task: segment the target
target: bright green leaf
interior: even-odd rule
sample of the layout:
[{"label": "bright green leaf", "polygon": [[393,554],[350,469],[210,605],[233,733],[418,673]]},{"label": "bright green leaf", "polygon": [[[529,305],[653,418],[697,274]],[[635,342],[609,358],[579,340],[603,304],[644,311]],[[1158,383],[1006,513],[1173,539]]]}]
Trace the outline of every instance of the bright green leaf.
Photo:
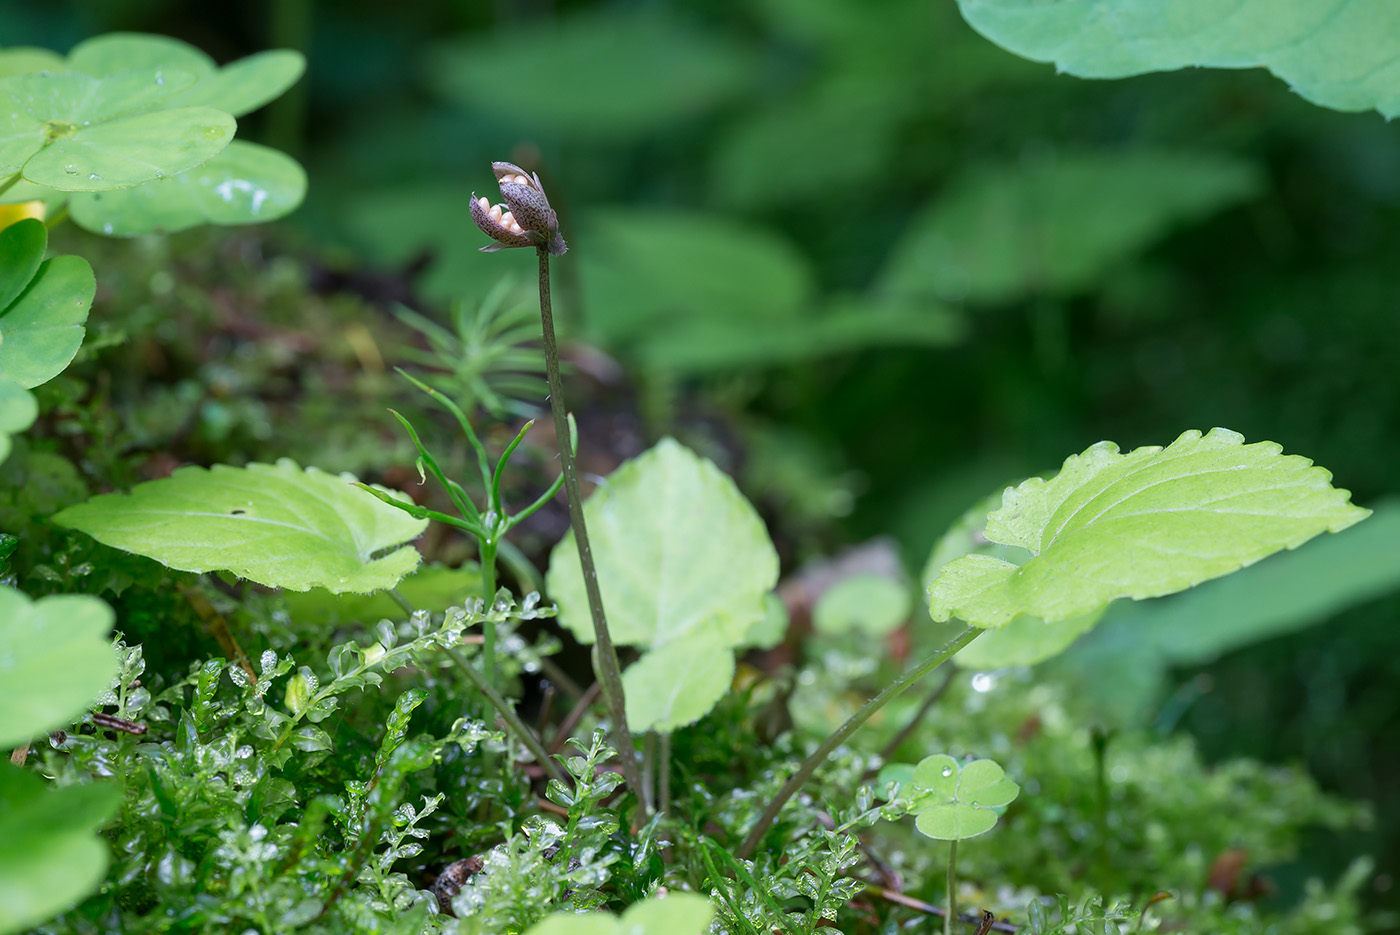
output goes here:
[{"label": "bright green leaf", "polygon": [[813,625],[818,632],[829,635],[857,632],[871,637],[882,637],[892,632],[908,618],[912,604],[908,586],[881,575],[866,573],[847,577],[831,587],[819,599],[813,611]]},{"label": "bright green leaf", "polygon": [[[0,304],[0,378],[11,380],[26,388],[40,385],[60,373],[74,357],[83,339],[85,322],[96,288],[93,272],[85,260],[75,256],[62,256],[36,263],[36,257],[42,257],[46,243],[43,223],[29,218],[0,230],[0,300],[12,295],[8,304]],[[33,278],[22,280],[30,272]]]},{"label": "bright green leaf", "polygon": [[[282,597],[289,614],[303,626],[337,626],[355,623],[370,625],[382,619],[401,619],[403,614],[402,608],[385,593],[365,594],[333,594],[320,588],[306,592],[286,592]],[[481,580],[479,568],[473,563],[455,569],[439,564],[421,565],[394,588],[414,607],[439,612],[463,603],[468,598],[481,596]]]},{"label": "bright green leaf", "polygon": [[207,106],[238,116],[248,113],[276,98],[300,77],[305,67],[304,56],[292,50],[266,51],[241,59],[221,68],[204,52],[177,39],[162,35],[131,33],[109,33],[84,41],[70,51],[68,66],[74,70],[101,77],[125,70],[140,68],[159,70],[179,69],[195,74],[198,82],[172,99],[172,106]]},{"label": "bright green leaf", "polygon": [[174,232],[204,223],[229,226],[262,222],[282,217],[299,205],[306,191],[306,174],[300,165],[289,156],[259,145],[235,140],[204,164],[176,175],[120,190],[73,194],[69,206],[75,222],[88,230],[109,235],[128,236]]},{"label": "bright green leaf", "polygon": [[38,408],[36,399],[28,390],[11,380],[0,378],[0,462],[4,461],[9,455],[11,448],[10,436],[28,428],[37,417]]},{"label": "bright green leaf", "polygon": [[0,762],[0,933],[19,932],[71,907],[97,887],[105,874],[108,862],[108,848],[94,832],[117,811],[121,801],[121,789],[116,783],[96,783],[54,788],[34,774]]},{"label": "bright green leaf", "polygon": [[54,595],[34,601],[15,589],[0,585],[0,680],[0,747],[16,746],[48,731],[70,725],[109,684],[117,670],[117,661],[108,638],[115,615],[100,599],[86,595]]},{"label": "bright green leaf", "polygon": [[903,794],[912,801],[911,811],[916,815],[916,827],[923,834],[942,840],[961,840],[984,833],[994,826],[998,817],[997,809],[1004,807],[1017,797],[1021,787],[1005,777],[1002,767],[990,760],[977,760],[960,766],[950,755],[935,755],[924,759],[915,767],[913,776]]},{"label": "bright green leaf", "polygon": [[1143,150],[1122,152],[1060,153],[1035,165],[1006,164],[981,167],[952,186],[918,218],[896,248],[882,276],[881,289],[890,296],[991,304],[1013,302],[1037,293],[1070,294],[1090,286],[1108,270],[1150,245],[1174,227],[1189,223],[1258,193],[1262,175],[1252,163],[1216,154]]},{"label": "bright green leaf", "polygon": [[544,19],[442,47],[429,74],[444,94],[474,109],[549,128],[551,133],[596,139],[628,138],[694,120],[718,104],[746,92],[754,79],[752,58],[742,48],[690,25],[645,11],[574,16],[563,22]]},{"label": "bright green leaf", "polygon": [[930,587],[931,613],[936,621],[956,616],[977,626],[998,627],[1023,614],[1055,622],[1093,611],[1119,597],[1145,598],[1169,594],[1231,572],[1281,550],[1294,548],[1323,531],[1341,531],[1369,513],[1348,503],[1349,493],[1331,486],[1331,474],[1303,457],[1282,455],[1280,446],[1268,441],[1246,445],[1238,434],[1217,428],[1205,436],[1190,430],[1164,449],[1152,445],[1124,454],[1111,442],[1102,442],[1066,460],[1060,473],[1048,480],[1034,478],[1006,491],[1001,507],[989,515],[986,531],[988,540],[1025,549],[1032,556],[1020,566],[988,555],[970,554],[949,563]]},{"label": "bright green leaf", "polygon": [[63,57],[50,50],[36,47],[11,47],[0,50],[0,78],[40,71],[58,71],[64,68]]},{"label": "bright green leaf", "polygon": [[1267,68],[1308,101],[1347,112],[1375,108],[1388,118],[1400,114],[1400,6],[1386,2],[1352,2],[1348,0],[1162,0],[1055,0],[958,0],[964,16],[973,27],[994,42],[1028,59],[1054,63],[1059,70],[1087,78],[1112,78],[1191,67]]},{"label": "bright green leaf", "polygon": [[[765,597],[777,581],[778,559],[761,519],[730,479],[713,464],[668,438],[617,469],[585,502],[584,513],[613,641],[655,649],[693,632],[711,633],[730,646],[736,645],[762,615]],[[582,642],[593,643],[594,637],[576,546],[570,533],[553,549],[547,581],[549,592],[559,606],[561,620]]]},{"label": "bright green leaf", "polygon": [[693,633],[645,653],[622,674],[628,725],[635,733],[650,730],[669,732],[699,720],[729,691],[735,672],[734,652],[725,641],[710,633]]},{"label": "bright green leaf", "polygon": [[708,898],[697,894],[673,890],[663,897],[654,897],[629,905],[620,918],[604,911],[555,913],[530,928],[525,935],[702,935],[707,932],[715,914]]},{"label": "bright green leaf", "polygon": [[776,593],[765,595],[763,615],[750,628],[736,648],[772,649],[782,643],[786,636],[791,621],[786,605]]},{"label": "bright green leaf", "polygon": [[125,71],[98,78],[78,72],[32,73],[0,80],[0,175],[12,173],[21,166],[25,180],[64,191],[93,191],[120,188],[185,171],[221,151],[234,134],[235,122],[227,113],[206,107],[170,107],[169,99],[197,81],[196,75],[178,69]]},{"label": "bright green leaf", "polygon": [[366,592],[392,587],[419,564],[418,551],[404,543],[422,533],[428,521],[416,519],[354,488],[348,475],[335,476],[282,458],[276,465],[252,464],[243,469],[218,464],[209,469],[187,467],[176,470],[171,477],[138,485],[128,494],[105,494],[56,514],[53,521],[86,532],[105,544],[156,559],[169,567],[194,572],[226,570],[264,585],[300,591],[319,586],[335,592]]}]

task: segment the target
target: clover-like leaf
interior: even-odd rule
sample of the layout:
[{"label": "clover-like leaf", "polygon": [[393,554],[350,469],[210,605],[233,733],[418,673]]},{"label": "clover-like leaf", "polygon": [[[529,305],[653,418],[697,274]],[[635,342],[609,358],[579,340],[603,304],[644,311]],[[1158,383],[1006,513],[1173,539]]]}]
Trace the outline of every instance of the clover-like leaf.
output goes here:
[{"label": "clover-like leaf", "polygon": [[[717,466],[669,438],[617,469],[587,500],[584,507],[592,551],[614,642],[655,649],[694,632],[712,632],[727,646],[735,646],[765,613],[765,597],[777,582],[778,558],[761,519],[734,484]],[[594,637],[575,541],[570,533],[553,549],[547,580],[549,593],[559,605],[561,621],[584,643],[593,643]]]},{"label": "clover-like leaf", "polygon": [[0,747],[15,746],[51,730],[70,725],[106,687],[117,672],[117,660],[108,638],[114,619],[113,611],[100,599],[87,595],[53,595],[34,601],[21,592],[0,584],[0,714]]},{"label": "clover-like leaf", "polygon": [[118,783],[93,783],[53,788],[34,773],[0,762],[0,933],[21,932],[74,905],[99,885],[108,866],[108,850],[95,831],[115,814],[122,800]]},{"label": "clover-like leaf", "polygon": [[40,385],[60,373],[74,357],[85,335],[84,324],[97,286],[90,266],[79,256],[63,256],[43,260],[48,237],[42,221],[25,219],[0,230],[0,377],[28,388]]},{"label": "clover-like leaf", "polygon": [[0,178],[19,172],[30,182],[65,191],[97,191],[129,186],[185,171],[223,150],[234,134],[236,123],[228,113],[205,106],[171,107],[168,100],[195,83],[198,76],[178,69],[141,69],[98,77],[74,71],[30,73],[0,80]]},{"label": "clover-like leaf", "polygon": [[419,554],[405,543],[422,533],[427,523],[357,491],[348,475],[336,476],[283,459],[272,465],[184,467],[167,478],[138,485],[128,494],[104,494],[56,514],[54,522],[86,532],[105,544],[147,556],[175,569],[198,572],[225,570],[265,585],[299,591],[319,586],[335,592],[367,592],[391,587],[418,565]]},{"label": "clover-like leaf", "polygon": [[36,398],[28,390],[11,380],[0,378],[0,463],[7,458],[11,449],[11,436],[28,428],[37,417],[38,409]]},{"label": "clover-like leaf", "polygon": [[662,897],[653,897],[633,904],[619,917],[605,911],[587,912],[561,912],[553,914],[530,928],[525,935],[701,935],[707,931],[714,916],[714,911],[707,897],[694,893],[673,891]]},{"label": "clover-like leaf", "polygon": [[955,616],[980,627],[999,627],[1024,614],[1055,622],[1091,612],[1120,597],[1145,598],[1173,593],[1244,567],[1280,550],[1294,548],[1324,531],[1341,531],[1370,513],[1349,503],[1349,492],[1332,487],[1330,473],[1302,457],[1282,454],[1280,446],[1269,441],[1246,445],[1239,434],[1216,428],[1206,435],[1189,430],[1166,448],[1145,447],[1123,454],[1110,442],[1102,442],[1066,460],[1060,473],[1048,480],[1033,478],[1005,492],[1001,507],[988,516],[986,539],[1025,550],[1031,556],[1019,565],[991,555],[969,554],[948,563],[930,587],[930,612],[937,621]]},{"label": "clover-like leaf", "polygon": [[880,289],[889,296],[992,304],[1016,301],[1037,293],[1068,295],[1092,285],[1103,273],[1152,244],[1168,231],[1252,196],[1262,188],[1262,173],[1250,162],[1217,154],[1140,150],[1123,152],[1066,152],[1037,165],[995,164],[978,168],[917,217],[894,251],[881,279]]},{"label": "clover-like leaf", "polygon": [[165,70],[176,69],[195,75],[196,82],[171,98],[170,106],[209,106],[237,117],[257,109],[280,95],[300,77],[305,68],[304,56],[292,50],[265,51],[233,62],[221,68],[204,52],[182,41],[163,35],[118,32],[105,34],[82,42],[69,52],[68,68],[101,78],[132,69]]},{"label": "clover-like leaf", "polygon": [[645,653],[624,672],[622,678],[626,701],[628,727],[635,732],[650,730],[669,732],[700,720],[729,690],[735,674],[734,651],[727,642],[711,634],[693,633]]},{"label": "clover-like leaf", "polygon": [[980,759],[960,766],[952,757],[940,754],[927,757],[917,765],[903,795],[911,801],[911,812],[916,815],[916,828],[925,835],[942,840],[963,840],[986,832],[996,824],[1000,810],[1016,798],[1020,790],[1019,785],[1005,777],[1002,767],[992,760]]},{"label": "clover-like leaf", "polygon": [[1264,66],[1308,101],[1347,112],[1374,108],[1390,119],[1400,113],[1400,23],[1394,6],[1385,2],[1357,3],[1346,0],[1168,0],[1055,0],[958,0],[963,15],[975,29],[994,42],[1027,59],[1054,63],[1059,71],[1088,78],[1112,78],[1192,67],[1248,68]]},{"label": "clover-like leaf", "polygon": [[280,218],[296,208],[305,196],[306,173],[294,159],[276,150],[236,140],[203,164],[180,174],[113,191],[76,193],[70,197],[70,212],[75,222],[88,230],[108,235],[125,236],[175,232],[204,223],[226,226],[264,222]]}]

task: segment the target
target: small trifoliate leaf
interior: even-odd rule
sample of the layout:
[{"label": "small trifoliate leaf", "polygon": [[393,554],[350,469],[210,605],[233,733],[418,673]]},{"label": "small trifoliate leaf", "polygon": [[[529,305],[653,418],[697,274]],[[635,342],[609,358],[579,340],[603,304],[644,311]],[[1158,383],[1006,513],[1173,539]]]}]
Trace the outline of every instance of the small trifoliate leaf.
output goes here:
[{"label": "small trifoliate leaf", "polygon": [[1345,112],[1375,108],[1388,118],[1400,115],[1400,82],[1397,77],[1400,54],[1400,8],[1385,2],[1357,3],[1310,0],[1240,0],[1226,4],[1213,0],[1055,0],[958,0],[963,15],[978,32],[1012,52],[1035,61],[1053,62],[1059,71],[1087,78],[1112,78],[1192,67],[1247,68],[1265,66],[1304,99]]},{"label": "small trifoliate leaf", "polygon": [[354,488],[348,475],[336,476],[283,459],[274,465],[252,463],[243,469],[222,465],[180,468],[169,478],[137,485],[129,494],[104,494],[56,514],[55,523],[84,531],[105,544],[147,556],[179,570],[199,572],[225,570],[268,586],[300,591],[319,586],[335,592],[365,592],[392,587],[419,564],[418,551],[405,543],[422,533],[428,521],[416,519]]},{"label": "small trifoliate leaf", "polygon": [[1006,491],[1001,507],[989,515],[986,531],[989,540],[1026,549],[1032,556],[1019,566],[991,556],[971,554],[950,562],[930,586],[930,612],[936,621],[956,616],[979,627],[999,627],[1024,614],[1056,622],[1093,611],[1115,599],[1155,597],[1179,591],[1298,545],[1323,532],[1344,530],[1370,513],[1349,503],[1349,492],[1332,487],[1330,473],[1302,457],[1283,454],[1272,441],[1246,445],[1237,433],[1215,428],[1208,435],[1187,431],[1167,448],[1143,447],[1125,454],[1106,441],[1066,460],[1059,474],[1047,481],[1036,477]]},{"label": "small trifoliate leaf", "polygon": [[730,688],[735,672],[734,652],[723,640],[704,633],[694,633],[645,653],[622,674],[628,727],[635,732],[650,730],[668,732],[695,722],[708,713]]},{"label": "small trifoliate leaf", "polygon": [[[777,582],[778,559],[761,519],[731,481],[714,464],[669,438],[615,470],[584,504],[592,552],[614,642],[656,649],[693,632],[711,634],[727,646],[738,645],[764,612],[764,598]],[[548,591],[560,608],[560,619],[583,643],[595,642],[576,545],[570,533],[554,549],[547,578]]]},{"label": "small trifoliate leaf", "polygon": [[33,602],[21,592],[0,584],[0,714],[0,748],[18,745],[46,731],[70,725],[109,684],[117,672],[118,663],[108,638],[115,616],[102,600],[88,595],[52,595]]},{"label": "small trifoliate leaf", "polygon": [[960,840],[982,834],[994,826],[998,817],[997,809],[1004,807],[1017,797],[1021,787],[1005,777],[1002,767],[990,760],[977,760],[961,766],[949,755],[935,755],[924,759],[915,768],[912,777],[902,794],[912,801],[911,810],[916,816],[916,828],[923,834],[942,840]]},{"label": "small trifoliate leaf", "polygon": [[118,783],[92,783],[55,788],[31,772],[0,762],[0,934],[25,930],[76,904],[101,883],[108,864],[108,849],[95,831],[115,813],[121,802],[121,789]]}]

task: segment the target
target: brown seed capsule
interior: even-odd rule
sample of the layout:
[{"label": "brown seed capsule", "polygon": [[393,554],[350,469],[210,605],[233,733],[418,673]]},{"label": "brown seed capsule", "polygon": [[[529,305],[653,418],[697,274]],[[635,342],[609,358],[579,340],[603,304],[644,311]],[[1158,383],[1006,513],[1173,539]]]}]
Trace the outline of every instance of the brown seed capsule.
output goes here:
[{"label": "brown seed capsule", "polygon": [[553,255],[562,255],[568,248],[559,232],[557,216],[550,206],[537,174],[528,174],[522,169],[510,163],[494,161],[493,168],[504,203],[492,206],[487,198],[478,196],[473,192],[470,210],[473,221],[483,232],[497,242],[481,248],[482,252],[493,252],[510,247],[543,246]]}]

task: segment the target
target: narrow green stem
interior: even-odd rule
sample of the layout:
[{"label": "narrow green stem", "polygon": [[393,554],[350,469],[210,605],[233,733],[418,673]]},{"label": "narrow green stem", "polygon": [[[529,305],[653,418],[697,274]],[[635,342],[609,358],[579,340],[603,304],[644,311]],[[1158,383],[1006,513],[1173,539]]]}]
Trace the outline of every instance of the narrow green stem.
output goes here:
[{"label": "narrow green stem", "polygon": [[21,180],[21,173],[17,172],[12,175],[0,181],[0,194],[3,194]]},{"label": "narrow green stem", "polygon": [[950,659],[983,631],[978,628],[969,626],[939,651],[892,682],[854,714],[813,752],[780,790],[757,821],[735,854],[741,859],[749,859],[785,804],[811,777],[835,749],[843,743],[872,716],[927,674]]},{"label": "narrow green stem", "polygon": [[[484,612],[489,615],[494,605],[497,590],[496,563],[497,543],[488,536],[479,538],[479,554]],[[483,637],[482,652],[484,663],[485,680],[493,688],[497,687],[496,643],[497,634],[495,620],[485,619],[482,626]]]},{"label": "narrow green stem", "polygon": [[663,816],[669,812],[670,800],[671,731],[661,733],[658,772],[659,800],[658,809]]},{"label": "narrow green stem", "polygon": [[648,810],[631,734],[627,724],[624,694],[617,655],[608,628],[585,523],[564,398],[552,312],[549,271],[549,252],[543,247],[537,248],[541,318],[550,399],[571,523],[578,551],[596,639],[595,665],[612,724],[614,746],[619,750],[623,771],[639,802],[638,822],[644,825],[648,819]]},{"label": "narrow green stem", "polygon": [[944,918],[944,935],[952,935],[953,925],[957,914],[955,868],[957,848],[958,841],[952,840],[950,846],[946,885],[946,912]]}]

